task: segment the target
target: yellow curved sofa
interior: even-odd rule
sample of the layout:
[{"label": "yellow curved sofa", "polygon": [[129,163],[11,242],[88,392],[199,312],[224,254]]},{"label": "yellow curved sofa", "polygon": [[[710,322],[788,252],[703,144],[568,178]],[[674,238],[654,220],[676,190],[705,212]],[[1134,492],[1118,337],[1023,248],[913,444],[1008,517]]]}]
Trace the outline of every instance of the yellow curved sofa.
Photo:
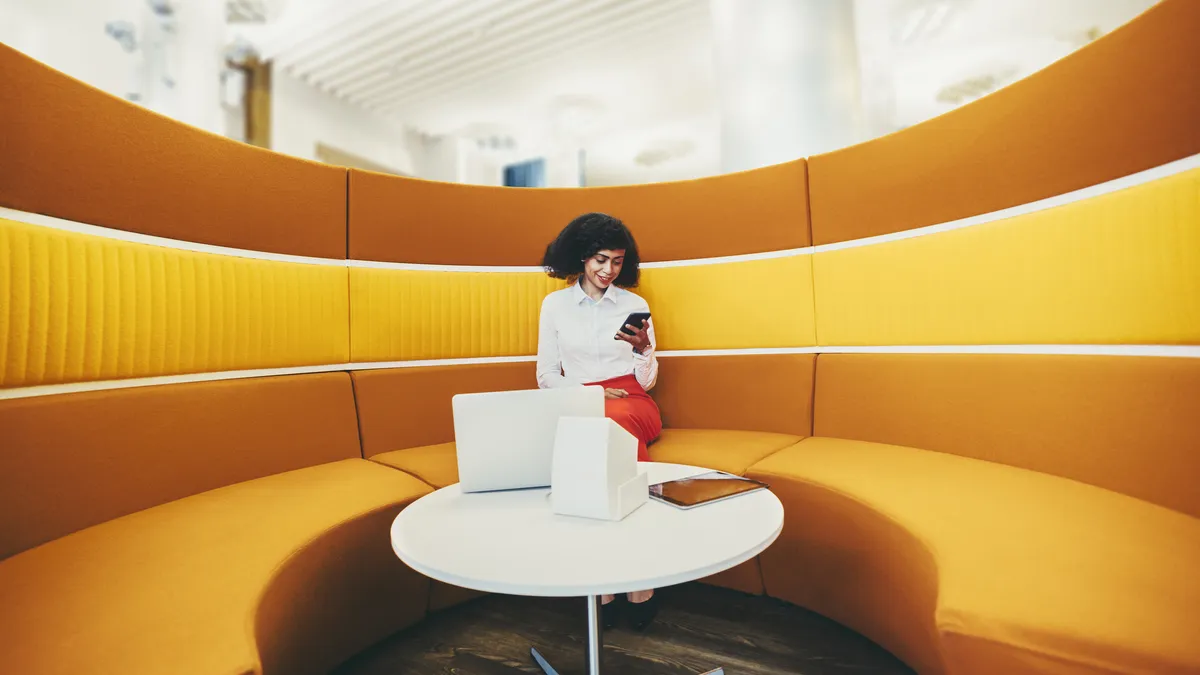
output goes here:
[{"label": "yellow curved sofa", "polygon": [[317,673],[472,593],[421,578],[392,555],[386,527],[404,505],[456,479],[449,397],[460,392],[531,387],[539,299],[558,286],[535,268],[543,242],[577,212],[609,210],[634,226],[647,261],[641,290],[654,307],[663,356],[656,396],[667,428],[650,455],[766,479],[786,506],[784,533],[761,557],[707,581],[806,606],[864,633],[922,673],[1200,673],[1200,424],[1200,198],[1200,3],[1165,0],[1129,24],[1026,80],[934,120],[855,147],[750,172],[680,183],[576,190],[512,190],[411,180],[299,161],[207,135],[100,93],[0,46],[0,127],[10,131],[0,146],[0,673]]}]

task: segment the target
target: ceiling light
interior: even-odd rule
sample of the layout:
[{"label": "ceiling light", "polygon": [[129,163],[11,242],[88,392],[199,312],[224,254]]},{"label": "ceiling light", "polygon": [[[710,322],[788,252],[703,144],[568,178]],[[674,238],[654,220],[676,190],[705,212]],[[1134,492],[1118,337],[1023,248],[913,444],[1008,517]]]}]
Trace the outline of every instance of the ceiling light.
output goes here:
[{"label": "ceiling light", "polygon": [[1013,66],[1008,66],[991,72],[969,77],[946,86],[939,90],[935,97],[939,103],[955,105],[981,97],[1008,83],[1018,74],[1019,70]]}]

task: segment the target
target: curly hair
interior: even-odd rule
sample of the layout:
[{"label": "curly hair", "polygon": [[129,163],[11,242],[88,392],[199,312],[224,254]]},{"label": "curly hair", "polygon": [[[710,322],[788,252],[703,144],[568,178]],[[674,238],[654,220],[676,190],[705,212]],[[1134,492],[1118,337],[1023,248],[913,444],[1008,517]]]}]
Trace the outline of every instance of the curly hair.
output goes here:
[{"label": "curly hair", "polygon": [[630,288],[638,286],[640,259],[637,246],[632,234],[620,219],[602,213],[586,213],[572,220],[547,247],[542,265],[550,277],[574,281],[584,270],[584,262],[602,250],[625,250],[623,269],[613,283],[619,287]]}]

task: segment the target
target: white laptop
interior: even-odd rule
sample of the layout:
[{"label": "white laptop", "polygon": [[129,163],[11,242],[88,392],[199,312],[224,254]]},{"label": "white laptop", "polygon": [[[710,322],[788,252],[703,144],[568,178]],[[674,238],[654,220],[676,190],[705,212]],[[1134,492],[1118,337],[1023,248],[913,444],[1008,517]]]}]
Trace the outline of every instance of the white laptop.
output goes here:
[{"label": "white laptop", "polygon": [[554,442],[559,418],[563,416],[604,417],[604,388],[593,386],[572,387],[461,394],[452,397],[453,420],[461,491],[468,492],[544,487],[550,485]]}]

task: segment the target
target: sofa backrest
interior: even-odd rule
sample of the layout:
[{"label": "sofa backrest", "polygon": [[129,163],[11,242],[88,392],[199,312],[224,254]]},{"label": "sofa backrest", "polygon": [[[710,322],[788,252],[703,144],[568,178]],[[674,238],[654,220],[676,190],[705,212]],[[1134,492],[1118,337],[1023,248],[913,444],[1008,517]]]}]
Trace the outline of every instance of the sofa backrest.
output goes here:
[{"label": "sofa backrest", "polygon": [[454,440],[451,400],[455,394],[537,388],[535,366],[532,362],[485,364],[382,369],[356,371],[352,373],[365,458],[398,449],[446,443]]},{"label": "sofa backrest", "polygon": [[1027,355],[973,355],[821,354],[816,364],[815,435],[911,446],[1006,464],[1073,479],[1132,496],[1200,517],[1200,493],[1195,482],[1200,473],[1200,423],[1196,420],[1200,395],[1200,359],[1180,358]]},{"label": "sofa backrest", "polygon": [[0,559],[106,520],[215,488],[297,468],[361,456],[351,383],[347,372],[189,383],[46,396],[0,401],[0,514]]},{"label": "sofa backrest", "polygon": [[[814,356],[806,354],[782,355],[671,357],[659,358],[660,374],[652,395],[659,404],[665,427],[769,431],[806,436],[811,434]],[[400,449],[451,442],[454,438],[451,398],[458,393],[536,388],[535,365],[530,362],[508,363],[364,370],[352,372],[365,457]]]},{"label": "sofa backrest", "polygon": [[673,356],[660,358],[659,378],[652,394],[659,406],[665,427],[762,431],[808,436],[812,434],[812,403],[815,356],[811,354],[769,354],[763,355],[713,356]]}]

